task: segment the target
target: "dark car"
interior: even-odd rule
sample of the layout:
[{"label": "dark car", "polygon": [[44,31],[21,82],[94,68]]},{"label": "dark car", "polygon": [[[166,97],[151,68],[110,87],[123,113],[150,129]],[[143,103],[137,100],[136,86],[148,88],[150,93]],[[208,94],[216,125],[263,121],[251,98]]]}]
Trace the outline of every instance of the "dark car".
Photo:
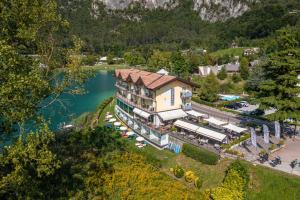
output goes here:
[{"label": "dark car", "polygon": [[240,103],[234,102],[236,103],[230,103],[232,104],[225,105],[225,108],[236,110],[243,107]]},{"label": "dark car", "polygon": [[263,110],[257,109],[255,110],[251,112],[250,111],[250,115],[261,116],[265,114],[265,112]]}]

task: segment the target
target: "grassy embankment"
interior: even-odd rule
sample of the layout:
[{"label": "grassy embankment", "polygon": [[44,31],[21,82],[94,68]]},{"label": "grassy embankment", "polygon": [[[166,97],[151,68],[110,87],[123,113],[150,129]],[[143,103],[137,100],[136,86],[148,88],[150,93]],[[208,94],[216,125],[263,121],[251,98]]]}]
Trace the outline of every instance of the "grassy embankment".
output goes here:
[{"label": "grassy embankment", "polygon": [[[250,162],[245,162],[248,167],[248,169],[250,176],[250,181],[249,188],[247,191],[247,195],[248,199],[259,200],[266,200],[270,199],[275,200],[289,199],[293,200],[300,199],[300,177],[294,176],[268,168],[259,166],[253,166]],[[134,150],[134,151],[152,159],[149,160],[155,160],[156,163],[159,162],[161,171],[167,174],[172,175],[169,169],[177,165],[181,166],[185,169],[194,171],[196,175],[200,177],[204,181],[201,190],[209,189],[210,188],[214,188],[220,184],[223,180],[227,168],[232,161],[233,160],[227,159],[223,159],[216,165],[206,165],[200,162],[198,162],[181,154],[177,155],[167,150],[161,151],[151,146],[147,146],[146,148],[142,149],[138,149]],[[184,183],[184,180],[179,180]]]}]

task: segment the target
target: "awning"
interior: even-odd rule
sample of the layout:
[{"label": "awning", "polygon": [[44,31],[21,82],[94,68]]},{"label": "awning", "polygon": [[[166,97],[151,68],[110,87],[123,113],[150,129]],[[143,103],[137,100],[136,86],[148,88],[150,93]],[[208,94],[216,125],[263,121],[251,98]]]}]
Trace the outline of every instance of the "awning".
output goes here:
[{"label": "awning", "polygon": [[243,132],[247,130],[246,128],[242,128],[234,125],[233,124],[229,124],[222,127],[224,127],[225,128],[233,131],[239,133]]},{"label": "awning", "polygon": [[197,132],[198,134],[211,139],[221,142],[227,137],[226,135],[212,130],[201,127],[200,127],[196,130],[196,134]]},{"label": "awning", "polygon": [[133,111],[134,113],[146,119],[148,119],[148,118],[151,114],[137,108],[134,108]]},{"label": "awning", "polygon": [[222,121],[212,117],[207,118],[209,119],[203,119],[206,121],[213,124],[220,126],[227,124],[227,122]]},{"label": "awning", "polygon": [[187,122],[180,120],[176,120],[178,121],[175,121],[174,125],[178,127],[192,132],[196,132],[196,130],[200,127],[198,126]]},{"label": "awning", "polygon": [[227,137],[226,135],[209,129],[201,127],[191,123],[189,123],[185,121],[181,120],[177,120],[174,124],[176,126],[181,128],[198,134],[208,138],[214,140],[221,142]]},{"label": "awning", "polygon": [[196,118],[201,117],[207,116],[205,115],[207,114],[200,113],[196,111],[192,110],[188,111],[186,111],[187,114],[193,116],[194,117],[198,117]]},{"label": "awning", "polygon": [[176,109],[178,110],[174,110],[161,112],[158,113],[159,117],[164,121],[166,121],[182,118],[186,117],[188,115],[181,109]]}]

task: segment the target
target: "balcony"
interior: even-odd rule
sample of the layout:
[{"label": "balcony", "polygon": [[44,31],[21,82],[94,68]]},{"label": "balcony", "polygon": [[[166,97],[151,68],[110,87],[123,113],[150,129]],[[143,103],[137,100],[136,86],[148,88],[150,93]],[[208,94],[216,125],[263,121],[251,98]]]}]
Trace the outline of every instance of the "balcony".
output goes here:
[{"label": "balcony", "polygon": [[188,110],[192,110],[192,106],[191,103],[185,103],[187,104],[182,104],[182,106],[181,106],[183,110],[187,111]]},{"label": "balcony", "polygon": [[181,98],[187,99],[192,97],[192,92],[188,90],[183,90],[181,93]]},{"label": "balcony", "polygon": [[129,87],[128,86],[124,84],[116,83],[115,86],[116,87],[122,90],[127,90],[128,92]]},{"label": "balcony", "polygon": [[130,100],[125,97],[122,95],[118,93],[116,93],[116,97],[120,99],[124,102],[128,104],[133,106],[150,113],[150,114],[154,114],[155,110],[154,107],[152,107],[148,105],[142,104],[144,105],[138,104],[137,100],[131,99]]}]

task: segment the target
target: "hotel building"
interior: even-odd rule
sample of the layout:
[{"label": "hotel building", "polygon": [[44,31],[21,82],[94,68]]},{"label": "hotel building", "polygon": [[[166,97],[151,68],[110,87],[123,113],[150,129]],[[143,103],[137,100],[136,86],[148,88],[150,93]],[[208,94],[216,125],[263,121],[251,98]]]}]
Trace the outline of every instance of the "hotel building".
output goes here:
[{"label": "hotel building", "polygon": [[117,101],[115,109],[116,115],[125,123],[137,133],[150,143],[161,149],[167,147],[169,140],[169,133],[173,126],[173,122],[177,119],[183,118],[187,116],[185,111],[192,109],[191,104],[192,90],[195,84],[177,77],[163,74],[149,72],[136,69],[121,69],[115,71],[116,81],[115,85],[117,89],[116,96]]}]

